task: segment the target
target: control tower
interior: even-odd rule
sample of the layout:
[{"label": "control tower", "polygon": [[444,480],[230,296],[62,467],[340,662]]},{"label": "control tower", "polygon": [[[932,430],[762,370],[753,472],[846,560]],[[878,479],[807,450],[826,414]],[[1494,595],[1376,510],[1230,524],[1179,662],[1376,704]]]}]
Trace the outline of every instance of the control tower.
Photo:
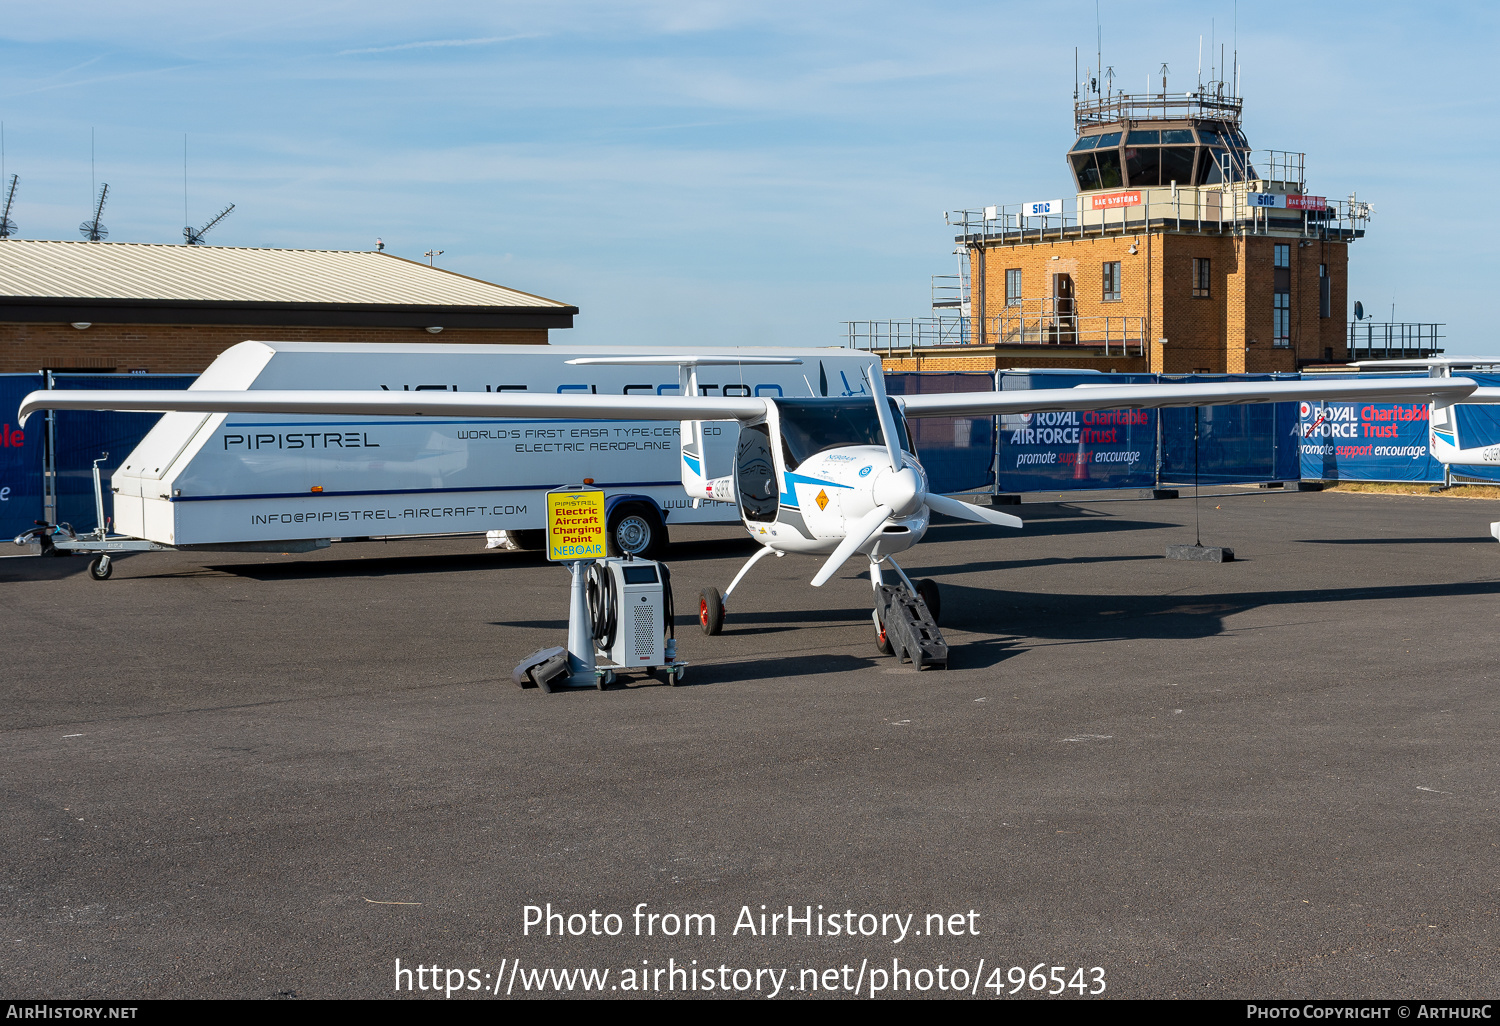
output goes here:
[{"label": "control tower", "polygon": [[[1302,152],[1252,149],[1241,126],[1242,100],[1221,82],[1173,94],[1163,74],[1159,93],[1088,92],[1074,101],[1074,132],[1063,160],[1073,196],[949,212],[961,274],[933,292],[936,316],[904,322],[847,322],[850,345],[882,352],[892,369],[959,370],[1024,366],[1177,373],[1285,372],[1350,359],[1350,331],[1346,323],[1349,244],[1365,235],[1371,209],[1354,197],[1337,201],[1308,191]],[[1422,355],[1438,351],[1424,341]]]}]

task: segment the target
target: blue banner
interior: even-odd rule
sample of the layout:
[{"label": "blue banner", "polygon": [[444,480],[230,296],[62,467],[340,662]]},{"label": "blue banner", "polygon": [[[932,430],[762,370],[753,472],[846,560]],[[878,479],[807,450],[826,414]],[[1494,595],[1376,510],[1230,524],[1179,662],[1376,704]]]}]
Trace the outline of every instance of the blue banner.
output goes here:
[{"label": "blue banner", "polygon": [[17,413],[23,396],[44,386],[41,374],[0,374],[0,545],[30,528],[43,516],[42,465],[45,418],[39,414],[30,419],[24,430],[16,425]]},{"label": "blue banner", "polygon": [[[1297,460],[1298,442],[1294,403],[1162,409],[1162,480],[1183,483],[1194,479],[1195,468],[1199,482],[1218,483],[1295,480],[1300,476]],[[1228,375],[1162,375],[1158,378],[1162,383],[1297,380],[1297,375],[1263,374]]]},{"label": "blue banner", "polygon": [[[1405,404],[1300,402],[1299,417],[1301,475],[1303,479],[1434,483],[1443,481],[1443,466],[1432,459],[1428,446],[1429,408],[1425,403]],[[1318,374],[1314,380],[1328,380],[1334,376]],[[1340,375],[1336,378],[1354,378],[1358,375]],[[1426,377],[1420,374],[1399,377]]]},{"label": "blue banner", "polygon": [[[94,460],[109,454],[100,465],[103,480],[106,518],[113,517],[113,496],[109,489],[109,478],[162,415],[155,413],[127,413],[107,411],[56,411],[54,432],[57,479],[57,521],[69,523],[80,533],[97,527],[92,473]],[[97,389],[144,389],[151,390],[185,389],[196,380],[196,375],[105,374],[53,374],[53,388],[60,390]],[[32,421],[41,427],[40,414]]]},{"label": "blue banner", "polygon": [[[990,491],[994,483],[994,417],[937,417],[912,419],[908,423],[916,453],[928,475],[931,491],[940,494]],[[992,391],[995,377],[990,372],[918,372],[886,374],[887,393],[897,395]]]},{"label": "blue banner", "polygon": [[[1153,486],[1155,479],[1157,423],[1155,410],[1112,410],[1001,416],[998,458],[1001,491],[1011,492],[1079,490]],[[1070,372],[1000,372],[1000,390],[1066,388],[1078,385],[1153,383],[1152,374],[1093,374]]]}]

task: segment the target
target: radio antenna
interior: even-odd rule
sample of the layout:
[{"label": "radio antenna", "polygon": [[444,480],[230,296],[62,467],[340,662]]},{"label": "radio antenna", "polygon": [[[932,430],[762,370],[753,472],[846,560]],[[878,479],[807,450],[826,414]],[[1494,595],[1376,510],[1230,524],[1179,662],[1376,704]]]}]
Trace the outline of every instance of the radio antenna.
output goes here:
[{"label": "radio antenna", "polygon": [[185,244],[190,246],[203,244],[203,237],[213,228],[227,217],[235,208],[235,204],[230,204],[213,218],[201,227],[195,230],[189,225],[184,227],[183,231],[185,239]]},{"label": "radio antenna", "polygon": [[109,185],[104,183],[98,194],[98,198],[93,218],[80,224],[79,230],[85,239],[92,242],[99,242],[107,238],[108,230],[102,223],[101,219],[107,196]]},{"label": "radio antenna", "polygon": [[0,214],[0,239],[9,239],[16,231],[16,225],[10,218],[14,198],[18,180],[17,176],[11,175],[3,210]]}]

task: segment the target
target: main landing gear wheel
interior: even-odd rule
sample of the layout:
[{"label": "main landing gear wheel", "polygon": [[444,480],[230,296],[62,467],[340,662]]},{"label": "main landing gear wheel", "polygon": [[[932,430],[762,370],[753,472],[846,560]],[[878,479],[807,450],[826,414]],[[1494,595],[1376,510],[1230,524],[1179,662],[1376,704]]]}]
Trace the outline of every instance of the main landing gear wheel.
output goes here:
[{"label": "main landing gear wheel", "polygon": [[875,627],[877,650],[884,655],[889,655],[894,652],[877,609],[872,615]]},{"label": "main landing gear wheel", "polygon": [[104,581],[111,577],[113,569],[111,556],[107,554],[101,554],[93,559],[89,564],[88,569],[92,578],[99,581]]},{"label": "main landing gear wheel", "polygon": [[941,605],[941,594],[938,586],[934,581],[927,579],[921,579],[914,583],[918,595],[926,605],[934,623],[938,623],[940,619]]},{"label": "main landing gear wheel", "polygon": [[722,629],[725,611],[717,588],[709,587],[702,590],[700,594],[700,606],[699,615],[700,625],[704,633],[711,636],[720,634]]}]

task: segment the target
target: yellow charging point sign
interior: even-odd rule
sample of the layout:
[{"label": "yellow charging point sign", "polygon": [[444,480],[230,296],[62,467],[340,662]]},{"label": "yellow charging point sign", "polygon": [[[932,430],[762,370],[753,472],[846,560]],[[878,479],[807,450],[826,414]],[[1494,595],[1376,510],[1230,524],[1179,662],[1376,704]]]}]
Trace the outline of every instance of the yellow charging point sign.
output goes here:
[{"label": "yellow charging point sign", "polygon": [[561,489],[547,492],[547,558],[556,561],[568,561],[602,559],[606,557],[606,523],[605,494],[602,490],[588,489]]}]

